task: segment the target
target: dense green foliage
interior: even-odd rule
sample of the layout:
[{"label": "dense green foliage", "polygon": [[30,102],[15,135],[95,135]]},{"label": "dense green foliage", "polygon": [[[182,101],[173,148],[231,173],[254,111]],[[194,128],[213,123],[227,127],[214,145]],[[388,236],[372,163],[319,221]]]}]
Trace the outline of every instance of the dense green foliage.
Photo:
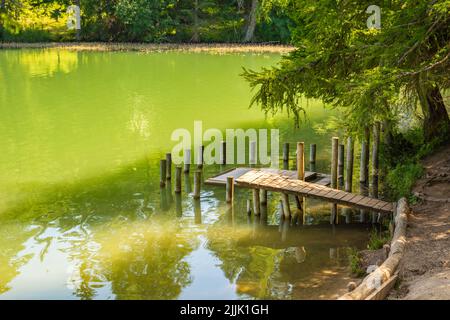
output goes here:
[{"label": "dense green foliage", "polygon": [[[82,0],[75,1],[58,0],[1,0],[0,40],[32,42],[41,41],[68,41],[76,39],[74,31],[68,31],[66,26],[68,6],[75,3],[80,5],[82,27],[79,39],[86,41],[164,42],[241,42],[246,29],[251,7],[251,1],[237,0]],[[270,41],[287,43],[290,38],[289,28],[291,21],[286,12],[283,0],[264,0],[258,2],[257,25],[252,37],[252,41],[265,42]]]},{"label": "dense green foliage", "polygon": [[[276,113],[286,109],[298,120],[304,110],[301,97],[320,99],[334,107],[341,107],[344,116],[342,122],[349,134],[361,133],[366,126],[378,121],[386,121],[393,134],[399,126],[402,115],[415,113],[422,121],[426,142],[438,136],[448,139],[450,124],[442,93],[450,88],[450,0],[393,0],[385,1],[291,0],[289,13],[296,26],[292,30],[295,50],[276,67],[259,72],[248,70],[243,74],[256,91],[253,102],[259,104],[266,113]],[[366,24],[369,15],[365,10],[372,4],[380,5],[381,9],[381,29],[369,29]]]}]

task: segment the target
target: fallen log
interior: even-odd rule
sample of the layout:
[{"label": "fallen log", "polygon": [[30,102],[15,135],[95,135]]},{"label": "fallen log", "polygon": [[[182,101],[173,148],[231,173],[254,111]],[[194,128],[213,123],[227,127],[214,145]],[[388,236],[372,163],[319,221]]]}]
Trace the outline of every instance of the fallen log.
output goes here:
[{"label": "fallen log", "polygon": [[395,223],[395,228],[388,258],[374,271],[367,276],[361,283],[361,284],[352,291],[345,294],[338,298],[340,300],[363,300],[374,293],[379,289],[382,288],[384,283],[390,280],[394,275],[402,257],[406,246],[406,231],[408,216],[410,212],[409,206],[405,198],[401,198],[398,202],[396,207],[394,219]]}]

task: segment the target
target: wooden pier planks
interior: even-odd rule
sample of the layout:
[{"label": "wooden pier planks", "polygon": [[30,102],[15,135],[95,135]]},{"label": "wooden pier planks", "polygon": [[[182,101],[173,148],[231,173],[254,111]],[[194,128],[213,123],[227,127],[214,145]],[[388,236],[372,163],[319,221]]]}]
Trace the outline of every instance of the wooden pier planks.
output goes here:
[{"label": "wooden pier planks", "polygon": [[[233,168],[226,171],[222,172],[215,176],[211,177],[205,181],[205,184],[216,185],[225,185],[226,183],[227,177],[232,176],[235,181],[240,177],[245,174],[255,169],[256,168],[241,167],[237,168]],[[331,182],[329,176],[321,174],[314,172],[305,171],[305,180],[311,182],[313,181],[320,184],[327,185]],[[289,170],[282,170],[271,168],[261,168],[257,170],[267,173],[271,173],[279,175],[286,177],[290,179],[297,179],[297,171]]]},{"label": "wooden pier planks", "polygon": [[269,171],[262,169],[252,169],[239,176],[236,180],[237,186],[261,189],[277,192],[296,194],[303,196],[309,196],[336,203],[379,212],[392,213],[394,204],[377,199],[365,196],[354,194],[340,190],[334,189],[327,186],[312,182],[298,180],[282,173],[283,170],[273,171]]}]

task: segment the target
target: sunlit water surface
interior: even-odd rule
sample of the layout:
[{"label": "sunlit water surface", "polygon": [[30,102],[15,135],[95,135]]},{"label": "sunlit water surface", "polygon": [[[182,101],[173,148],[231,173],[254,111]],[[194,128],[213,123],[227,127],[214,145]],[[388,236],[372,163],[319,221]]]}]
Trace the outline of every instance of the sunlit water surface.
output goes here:
[{"label": "sunlit water surface", "polygon": [[[201,201],[192,200],[192,176],[184,176],[182,196],[174,194],[171,186],[164,189],[159,188],[159,160],[174,146],[169,137],[175,128],[193,129],[194,120],[203,120],[203,128],[279,128],[282,142],[304,141],[318,144],[318,170],[328,172],[329,135],[316,133],[315,126],[326,122],[331,113],[313,101],[308,108],[308,121],[295,131],[292,121],[282,116],[266,118],[257,107],[248,109],[251,93],[247,84],[239,75],[243,67],[255,69],[276,64],[279,55],[219,55],[192,53],[103,53],[48,50],[0,51],[0,298],[93,299],[288,299],[333,298],[342,293],[348,278],[348,247],[365,247],[368,229],[363,225],[342,223],[333,227],[329,225],[329,204],[307,200],[303,226],[280,222],[279,197],[269,194],[269,205],[260,217],[247,216],[245,206],[250,194],[245,190],[238,190],[235,208],[231,209],[224,203],[224,187],[202,186]],[[220,170],[219,166],[207,166],[202,175],[207,178]]]}]

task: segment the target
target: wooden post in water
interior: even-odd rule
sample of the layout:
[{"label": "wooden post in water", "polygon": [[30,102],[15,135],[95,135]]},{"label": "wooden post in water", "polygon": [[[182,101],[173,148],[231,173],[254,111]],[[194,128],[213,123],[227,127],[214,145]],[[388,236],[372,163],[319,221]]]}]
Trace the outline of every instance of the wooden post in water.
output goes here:
[{"label": "wooden post in water", "polygon": [[352,192],[353,171],[354,159],[354,144],[352,139],[353,138],[349,136],[347,140],[347,144],[346,165],[346,172],[345,187],[345,191],[348,192]]},{"label": "wooden post in water", "polygon": [[289,143],[284,143],[283,146],[283,169],[285,170],[289,170]]},{"label": "wooden post in water", "polygon": [[366,143],[365,156],[365,161],[364,165],[365,175],[366,180],[365,181],[367,190],[368,190],[369,184],[369,170],[370,150],[370,127],[365,127],[364,139]]},{"label": "wooden post in water", "polygon": [[163,159],[161,160],[160,161],[160,187],[165,187],[166,181],[166,161],[167,160]]},{"label": "wooden post in water", "polygon": [[203,145],[198,147],[197,160],[197,167],[198,169],[202,169],[203,168],[204,158],[203,160],[204,154],[204,147]]},{"label": "wooden post in water", "polygon": [[283,212],[285,219],[289,219],[291,216],[290,206],[289,201],[288,195],[284,193],[281,194],[282,206]]},{"label": "wooden post in water", "polygon": [[304,160],[304,142],[298,142],[297,145],[297,177],[299,180],[303,180],[305,179]]},{"label": "wooden post in water", "polygon": [[227,177],[226,186],[226,202],[229,203],[233,203],[234,201],[234,178],[233,176],[229,176]]},{"label": "wooden post in water", "polygon": [[226,146],[226,141],[222,141],[221,144],[221,148],[220,161],[221,165],[226,165],[226,155],[227,151]]},{"label": "wooden post in water", "polygon": [[[354,144],[353,140],[351,136],[350,135],[347,139],[346,165],[345,191],[351,193],[352,191],[353,172],[354,158]],[[345,211],[346,223],[350,223],[352,218],[351,215],[351,209],[349,208],[345,208],[344,213]]]},{"label": "wooden post in water", "polygon": [[266,206],[267,204],[267,190],[261,189],[260,190],[260,201],[261,205]]},{"label": "wooden post in water", "polygon": [[260,213],[260,196],[259,189],[252,189],[253,197],[253,201],[254,213],[255,215],[259,215]]},{"label": "wooden post in water", "polygon": [[[332,138],[331,165],[331,187],[335,189],[337,189],[338,185],[338,151],[339,141],[338,137],[334,137]],[[331,210],[330,223],[333,224],[337,223],[337,204],[332,202],[331,206]]]},{"label": "wooden post in water", "polygon": [[[367,187],[368,176],[367,178],[368,171],[366,170],[368,165],[368,155],[369,157],[368,150],[369,146],[367,142],[367,138],[362,142],[361,147],[360,172],[360,177],[359,181],[360,189],[360,194],[364,196],[368,196],[368,185]],[[361,209],[360,212],[360,222],[366,222],[366,210]]]},{"label": "wooden post in water", "polygon": [[193,195],[194,199],[198,199],[200,198],[201,182],[201,171],[198,171],[198,170],[194,172],[194,193]]},{"label": "wooden post in water", "polygon": [[341,190],[344,188],[344,153],[345,151],[344,144],[339,144],[338,151],[338,185]]},{"label": "wooden post in water", "polygon": [[167,180],[171,180],[172,164],[172,160],[171,153],[166,153],[166,159],[167,171],[166,178]]},{"label": "wooden post in water", "polygon": [[182,167],[180,166],[176,166],[175,171],[175,193],[181,193],[181,185]]},{"label": "wooden post in water", "polygon": [[191,157],[191,149],[185,149],[184,152],[184,173],[189,173],[190,169]]},{"label": "wooden post in water", "polygon": [[251,200],[249,199],[247,199],[247,204],[246,202],[247,206],[246,211],[249,216],[251,213]]},{"label": "wooden post in water", "polygon": [[333,137],[332,140],[331,162],[331,187],[335,189],[337,188],[338,184],[337,185],[338,163],[338,150],[339,140],[337,137]]},{"label": "wooden post in water", "polygon": [[379,167],[379,155],[380,133],[380,122],[376,122],[374,125],[373,130],[373,135],[372,158],[372,197],[377,198],[379,197],[378,190]]},{"label": "wooden post in water", "polygon": [[309,158],[310,170],[312,172],[316,172],[316,144],[310,144],[310,160]]}]

